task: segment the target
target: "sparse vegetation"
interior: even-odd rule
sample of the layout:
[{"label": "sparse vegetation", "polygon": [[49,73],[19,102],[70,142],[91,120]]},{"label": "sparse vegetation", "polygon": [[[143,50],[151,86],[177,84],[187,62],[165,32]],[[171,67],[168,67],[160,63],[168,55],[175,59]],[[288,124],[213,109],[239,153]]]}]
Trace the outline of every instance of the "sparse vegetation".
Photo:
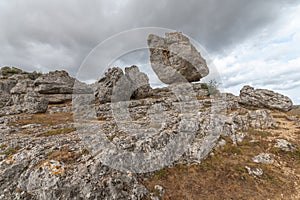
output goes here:
[{"label": "sparse vegetation", "polygon": [[73,122],[73,117],[72,113],[68,112],[64,112],[62,113],[58,113],[50,114],[44,113],[40,114],[22,115],[25,117],[22,117],[18,120],[14,122],[9,123],[9,126],[11,126],[22,125],[20,126],[31,124],[40,124],[44,126],[51,126],[61,124],[65,124]]},{"label": "sparse vegetation", "polygon": [[[190,166],[186,165],[177,165],[172,168],[164,168],[158,171],[146,181],[144,183],[150,191],[154,191],[154,185],[160,185],[164,187],[166,191],[163,199],[276,199],[283,195],[286,199],[295,192],[295,188],[289,177],[282,172],[282,169],[272,165],[266,165],[254,163],[250,160],[254,155],[266,151],[264,141],[258,141],[254,146],[252,141],[256,136],[246,138],[244,142],[237,146],[230,143],[230,138],[224,137],[227,143],[226,145],[214,151],[212,156],[210,156],[199,164]],[[249,174],[245,167],[246,166],[253,168],[262,168],[263,174],[260,178]],[[292,161],[287,157],[289,153],[286,153],[285,161],[295,168],[300,167],[300,163],[296,161],[297,157]],[[294,152],[293,155],[300,153]]]},{"label": "sparse vegetation", "polygon": [[18,74],[22,72],[23,71],[14,67],[10,68],[11,67],[4,67],[2,68],[1,69],[1,75],[6,76],[10,74]]},{"label": "sparse vegetation", "polygon": [[9,156],[16,154],[20,148],[19,147],[15,148],[10,147],[4,150],[5,151],[0,152],[0,155],[4,155]]},{"label": "sparse vegetation", "polygon": [[72,128],[67,127],[69,128],[55,129],[53,129],[45,132],[38,135],[36,136],[39,137],[46,137],[56,135],[62,134],[66,134],[72,132],[76,130],[76,128],[70,127]]},{"label": "sparse vegetation", "polygon": [[76,162],[77,159],[83,155],[83,152],[77,153],[70,150],[59,150],[61,151],[56,151],[52,152],[47,156],[48,160],[53,160],[60,161],[66,164],[71,164],[75,162]]}]

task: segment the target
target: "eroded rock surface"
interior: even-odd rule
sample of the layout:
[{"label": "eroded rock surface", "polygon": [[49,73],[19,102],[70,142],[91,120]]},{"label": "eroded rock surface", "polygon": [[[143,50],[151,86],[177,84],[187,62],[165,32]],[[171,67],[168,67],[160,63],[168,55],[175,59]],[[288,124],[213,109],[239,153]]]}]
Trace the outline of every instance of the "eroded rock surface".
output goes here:
[{"label": "eroded rock surface", "polygon": [[150,57],[151,65],[153,69],[161,81],[167,84],[178,82],[195,82],[208,75],[209,71],[205,61],[197,50],[190,42],[188,38],[179,32],[174,32],[172,33],[166,33],[165,38],[152,34],[148,36],[148,45],[150,49]]},{"label": "eroded rock surface", "polygon": [[138,66],[132,66],[125,68],[125,74],[122,69],[117,67],[110,68],[105,74],[105,76],[98,81],[95,86],[96,87],[95,91],[95,95],[97,99],[98,99],[100,103],[104,103],[114,101],[123,101],[127,100],[134,99],[144,98],[151,95],[153,89],[150,87],[149,80],[148,76],[144,73],[139,71]]},{"label": "eroded rock surface", "polygon": [[275,109],[287,112],[288,111],[292,109],[293,105],[291,99],[286,96],[283,95],[269,90],[263,89],[254,89],[253,87],[249,86],[245,86],[241,89],[240,94],[240,103],[253,106],[269,108],[270,109]]}]

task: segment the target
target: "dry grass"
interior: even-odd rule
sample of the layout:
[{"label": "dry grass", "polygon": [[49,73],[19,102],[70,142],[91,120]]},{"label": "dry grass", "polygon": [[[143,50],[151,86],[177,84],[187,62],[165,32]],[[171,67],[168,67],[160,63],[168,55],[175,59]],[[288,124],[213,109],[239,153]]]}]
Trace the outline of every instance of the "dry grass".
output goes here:
[{"label": "dry grass", "polygon": [[10,147],[4,150],[5,151],[0,152],[0,155],[4,155],[9,156],[16,154],[20,148],[19,147],[15,148]]},{"label": "dry grass", "polygon": [[84,154],[85,154],[85,152],[77,153],[73,152],[69,150],[62,150],[60,151],[55,151],[49,154],[48,157],[49,160],[54,160],[62,162],[66,164],[71,164],[76,162],[76,160]]},{"label": "dry grass", "polygon": [[9,126],[14,126],[18,125],[21,126],[31,124],[40,124],[43,126],[51,126],[59,124],[63,124],[72,123],[73,121],[73,116],[71,112],[66,112],[62,113],[58,113],[50,114],[46,113],[38,114],[29,114],[23,115],[20,119],[15,122],[10,123]]},{"label": "dry grass", "polygon": [[[214,151],[213,154],[199,164],[190,166],[182,165],[178,165],[172,168],[165,168],[160,170],[155,173],[147,180],[143,182],[151,192],[156,193],[154,186],[159,185],[163,186],[166,192],[163,199],[181,200],[184,199],[271,199],[300,199],[300,157],[299,130],[295,129],[296,123],[290,121],[285,117],[280,117],[275,119],[280,121],[278,129],[262,130],[258,130],[252,129],[248,131],[248,136],[240,143],[237,146],[232,144],[229,138],[224,137],[227,143],[226,145]],[[282,136],[288,132],[290,136],[282,138],[289,139],[296,146],[296,150],[292,152],[286,152],[274,147],[274,139]],[[260,153],[270,153],[275,159],[274,165],[265,165],[252,162],[251,158]],[[261,177],[256,177],[248,174],[245,165],[254,168],[261,168],[264,173]],[[276,115],[284,115],[284,113],[277,113]]]},{"label": "dry grass", "polygon": [[64,134],[70,133],[77,130],[75,129],[77,128],[69,127],[67,128],[57,129],[53,129],[45,132],[38,135],[36,136],[39,137],[46,137],[55,135]]}]

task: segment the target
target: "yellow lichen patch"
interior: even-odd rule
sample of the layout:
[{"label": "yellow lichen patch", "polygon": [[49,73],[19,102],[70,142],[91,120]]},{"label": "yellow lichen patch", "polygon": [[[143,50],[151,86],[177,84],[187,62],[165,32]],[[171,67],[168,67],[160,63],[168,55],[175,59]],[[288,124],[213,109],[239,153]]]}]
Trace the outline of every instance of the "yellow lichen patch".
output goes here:
[{"label": "yellow lichen patch", "polygon": [[55,175],[64,175],[65,171],[65,169],[63,165],[58,161],[54,160],[48,160],[44,161],[44,162],[40,164],[38,168],[42,168],[46,170],[52,174]]}]

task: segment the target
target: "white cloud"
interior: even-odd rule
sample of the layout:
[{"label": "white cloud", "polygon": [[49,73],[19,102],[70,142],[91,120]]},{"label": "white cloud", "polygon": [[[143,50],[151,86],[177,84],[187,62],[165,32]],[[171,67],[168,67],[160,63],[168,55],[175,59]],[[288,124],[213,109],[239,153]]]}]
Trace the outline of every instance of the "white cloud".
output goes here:
[{"label": "white cloud", "polygon": [[265,88],[288,94],[293,99],[295,103],[300,103],[299,99],[300,89],[300,21],[296,19],[300,19],[300,6],[296,6],[288,10],[288,14],[283,17],[276,23],[264,29],[259,33],[243,43],[238,45],[227,55],[222,57],[218,56],[215,57],[214,62],[223,80],[224,85],[227,91],[237,94],[242,85],[249,84],[255,87]]}]

